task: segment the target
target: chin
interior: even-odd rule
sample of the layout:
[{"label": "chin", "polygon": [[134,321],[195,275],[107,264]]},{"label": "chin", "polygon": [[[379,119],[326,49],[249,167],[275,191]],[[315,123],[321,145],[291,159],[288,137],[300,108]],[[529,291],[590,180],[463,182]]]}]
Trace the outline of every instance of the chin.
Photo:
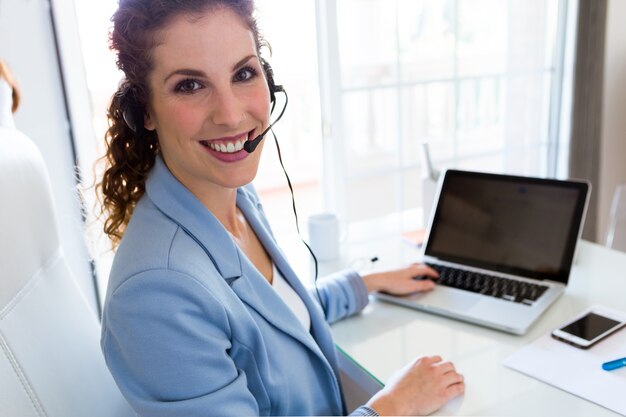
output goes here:
[{"label": "chin", "polygon": [[242,187],[251,183],[255,179],[257,172],[255,168],[254,172],[235,176],[225,179],[225,183],[223,185],[228,188],[233,188],[233,189]]}]

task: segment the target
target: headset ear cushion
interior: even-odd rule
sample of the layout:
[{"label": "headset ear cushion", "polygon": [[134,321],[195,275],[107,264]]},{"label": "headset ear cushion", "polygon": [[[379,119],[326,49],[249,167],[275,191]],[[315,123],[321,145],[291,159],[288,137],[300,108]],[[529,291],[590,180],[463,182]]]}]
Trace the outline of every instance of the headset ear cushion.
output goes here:
[{"label": "headset ear cushion", "polygon": [[124,120],[127,125],[134,133],[138,134],[142,133],[145,129],[143,125],[144,119],[144,113],[142,107],[138,104],[134,93],[131,88],[125,88],[119,92],[119,105]]},{"label": "headset ear cushion", "polygon": [[273,70],[270,65],[265,59],[261,59],[262,66],[266,76],[267,81],[270,94],[270,100],[273,104],[276,100],[275,93],[278,92],[283,91],[283,86],[275,84]]},{"label": "headset ear cushion", "polygon": [[133,113],[130,108],[127,107],[127,108],[123,110],[123,118],[127,125],[132,131],[136,133],[137,130],[135,120]]}]

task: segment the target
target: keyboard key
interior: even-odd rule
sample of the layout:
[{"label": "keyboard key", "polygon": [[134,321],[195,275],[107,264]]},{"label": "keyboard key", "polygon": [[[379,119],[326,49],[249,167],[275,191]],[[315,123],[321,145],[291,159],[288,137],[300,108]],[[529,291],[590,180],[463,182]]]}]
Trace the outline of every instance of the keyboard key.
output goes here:
[{"label": "keyboard key", "polygon": [[488,295],[493,297],[526,305],[532,305],[548,288],[547,286],[519,281],[455,268],[437,265],[428,265],[432,268],[438,271],[440,275],[437,284],[477,293]]}]

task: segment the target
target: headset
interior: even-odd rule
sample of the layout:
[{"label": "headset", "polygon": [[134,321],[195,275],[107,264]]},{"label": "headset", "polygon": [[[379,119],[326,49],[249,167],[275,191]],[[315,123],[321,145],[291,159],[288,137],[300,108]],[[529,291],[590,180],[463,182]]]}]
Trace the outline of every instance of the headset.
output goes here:
[{"label": "headset", "polygon": [[115,95],[119,102],[119,106],[124,120],[129,129],[137,135],[141,137],[146,135],[147,131],[144,126],[144,120],[145,114],[144,107],[139,102],[136,89],[129,83],[125,83],[121,89]]},{"label": "headset", "polygon": [[[319,302],[324,310],[325,304],[321,296],[317,285],[318,275],[318,261],[314,253],[309,245],[303,238],[299,229],[298,218],[293,188],[292,184],[283,163],[280,147],[276,136],[272,129],[275,123],[281,119],[286,109],[288,102],[288,96],[282,85],[277,85],[274,80],[274,73],[269,63],[261,57],[261,64],[266,77],[267,82],[270,95],[271,109],[270,114],[273,113],[276,103],[276,93],[283,93],[285,100],[283,107],[277,118],[260,134],[252,140],[249,140],[244,143],[244,150],[249,153],[253,153],[267,133],[271,130],[276,145],[279,161],[286,178],[291,195],[292,203],[297,231],[300,238],[308,250],[314,262],[315,271],[314,280],[314,285]],[[138,91],[129,84],[125,84],[116,94],[125,124],[139,137],[143,137],[148,134],[148,130],[144,126],[145,109],[139,102],[137,92]]]},{"label": "headset", "polygon": [[[285,103],[279,115],[264,131],[251,141],[249,140],[244,143],[244,150],[249,153],[252,153],[268,132],[272,129],[273,125],[281,119],[286,109],[288,102],[288,97],[286,92],[282,85],[275,84],[273,71],[269,63],[265,60],[261,58],[261,63],[266,76],[267,83],[270,94],[270,101],[272,105],[271,109],[271,113],[273,113],[276,102],[276,93],[281,92],[285,95]],[[280,150],[279,155],[280,157]]]}]

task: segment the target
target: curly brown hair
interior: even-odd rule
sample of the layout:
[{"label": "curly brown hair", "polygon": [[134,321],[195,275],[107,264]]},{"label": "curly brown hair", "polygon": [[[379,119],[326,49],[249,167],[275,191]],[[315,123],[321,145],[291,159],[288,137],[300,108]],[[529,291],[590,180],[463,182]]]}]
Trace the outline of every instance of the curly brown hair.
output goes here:
[{"label": "curly brown hair", "polygon": [[109,34],[110,48],[117,53],[116,65],[125,74],[111,100],[107,115],[109,126],[105,136],[106,153],[104,157],[105,169],[101,182],[97,184],[104,221],[104,231],[112,241],[114,249],[119,243],[136,205],[145,192],[145,182],[159,152],[158,133],[143,128],[143,118],[150,96],[148,77],[153,68],[151,52],[158,43],[159,32],[174,18],[183,15],[198,16],[207,11],[227,7],[239,15],[253,33],[258,52],[263,44],[254,16],[254,0],[120,0],[118,8],[112,18],[113,26]]}]

